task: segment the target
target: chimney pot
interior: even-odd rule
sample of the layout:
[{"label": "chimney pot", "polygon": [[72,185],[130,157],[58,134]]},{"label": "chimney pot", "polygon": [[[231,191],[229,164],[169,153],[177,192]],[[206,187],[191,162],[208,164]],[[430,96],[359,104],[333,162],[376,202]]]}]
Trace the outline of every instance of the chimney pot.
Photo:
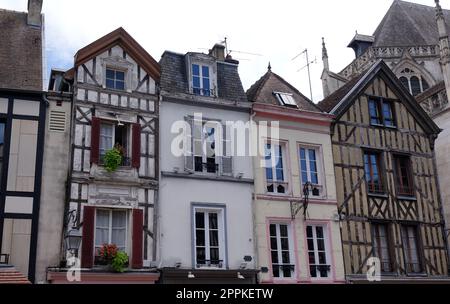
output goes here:
[{"label": "chimney pot", "polygon": [[41,14],[42,10],[43,0],[28,0],[28,14],[27,21],[28,25],[32,26],[36,26],[40,27],[42,25],[42,21]]}]

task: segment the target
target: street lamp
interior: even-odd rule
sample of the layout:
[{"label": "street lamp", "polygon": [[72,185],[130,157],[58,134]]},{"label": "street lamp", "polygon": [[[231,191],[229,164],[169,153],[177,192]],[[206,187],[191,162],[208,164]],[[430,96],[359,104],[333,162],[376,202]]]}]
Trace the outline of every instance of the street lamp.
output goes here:
[{"label": "street lamp", "polygon": [[78,251],[81,243],[82,237],[81,233],[79,230],[75,229],[71,229],[70,231],[66,233],[65,238],[65,242],[66,250],[72,253],[76,258],[78,255]]}]

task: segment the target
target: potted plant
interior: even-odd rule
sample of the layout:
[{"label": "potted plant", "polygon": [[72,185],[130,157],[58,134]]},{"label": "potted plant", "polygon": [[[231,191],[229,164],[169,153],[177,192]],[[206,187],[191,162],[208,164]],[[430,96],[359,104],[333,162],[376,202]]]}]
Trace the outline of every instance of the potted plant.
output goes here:
[{"label": "potted plant", "polygon": [[118,167],[122,164],[123,159],[121,151],[117,148],[116,147],[106,152],[104,158],[104,166],[106,170],[110,173],[116,171]]},{"label": "potted plant", "polygon": [[102,265],[107,266],[113,271],[121,273],[125,272],[125,271],[129,264],[129,259],[128,255],[124,252],[119,250],[115,244],[105,244],[98,250],[98,254],[96,257],[96,265]]}]

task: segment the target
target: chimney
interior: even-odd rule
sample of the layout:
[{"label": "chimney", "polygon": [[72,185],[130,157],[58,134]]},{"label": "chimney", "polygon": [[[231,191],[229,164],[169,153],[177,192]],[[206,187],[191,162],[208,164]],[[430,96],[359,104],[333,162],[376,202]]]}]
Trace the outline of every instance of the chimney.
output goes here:
[{"label": "chimney", "polygon": [[213,56],[214,57],[218,60],[220,61],[224,61],[225,59],[225,46],[224,46],[220,44],[215,44],[211,50],[209,50],[209,55]]},{"label": "chimney", "polygon": [[40,27],[42,24],[41,12],[42,10],[43,0],[28,0],[28,16],[27,21],[28,25]]}]

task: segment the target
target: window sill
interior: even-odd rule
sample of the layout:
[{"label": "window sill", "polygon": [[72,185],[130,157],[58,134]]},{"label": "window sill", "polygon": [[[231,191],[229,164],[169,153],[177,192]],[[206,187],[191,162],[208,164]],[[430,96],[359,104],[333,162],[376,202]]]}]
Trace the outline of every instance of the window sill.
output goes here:
[{"label": "window sill", "polygon": [[369,191],[368,196],[378,198],[382,198],[386,199],[389,198],[389,195],[385,193],[370,193]]},{"label": "window sill", "polygon": [[413,196],[398,195],[396,196],[397,200],[415,201],[417,201],[417,197]]},{"label": "window sill", "polygon": [[388,129],[397,130],[399,129],[395,126],[391,126],[380,124],[370,124],[370,126],[375,128],[386,129],[384,128]]}]

